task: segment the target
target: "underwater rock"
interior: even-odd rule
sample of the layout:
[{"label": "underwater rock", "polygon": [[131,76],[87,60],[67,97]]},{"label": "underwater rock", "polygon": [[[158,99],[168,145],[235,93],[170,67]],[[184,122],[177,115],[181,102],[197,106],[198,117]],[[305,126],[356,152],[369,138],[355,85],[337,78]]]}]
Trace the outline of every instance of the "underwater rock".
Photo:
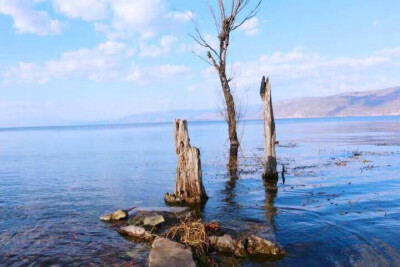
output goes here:
[{"label": "underwater rock", "polygon": [[167,209],[159,208],[149,208],[147,209],[138,209],[138,211],[130,213],[133,216],[126,222],[130,225],[142,226],[147,227],[152,227],[156,226],[159,228],[167,228],[181,221],[189,218],[193,216],[192,212],[187,208],[165,208]]},{"label": "underwater rock", "polygon": [[254,235],[252,235],[245,239],[247,240],[246,245],[246,250],[249,255],[254,256],[273,256],[280,257],[285,255],[285,251],[278,245],[272,242]]},{"label": "underwater rock", "polygon": [[135,215],[140,212],[154,212],[159,213],[163,212],[168,213],[180,214],[191,210],[187,207],[137,207],[129,210],[129,215],[130,217]]},{"label": "underwater rock", "polygon": [[109,221],[125,219],[128,217],[128,212],[123,210],[119,210],[112,213],[100,216],[100,220],[105,221]]},{"label": "underwater rock", "polygon": [[191,249],[181,244],[172,241],[165,238],[157,237],[153,242],[151,251],[149,257],[149,267],[161,267],[165,266],[172,267],[195,267],[196,265],[193,259],[193,255]]},{"label": "underwater rock", "polygon": [[147,231],[146,230],[145,228],[137,226],[129,225],[131,226],[126,226],[121,228],[119,231],[120,234],[126,235],[137,238],[142,239],[148,241],[152,241],[154,238],[152,234]]},{"label": "underwater rock", "polygon": [[233,239],[230,235],[226,234],[222,236],[210,236],[209,239],[210,243],[216,250],[221,252],[233,254],[240,257],[244,257],[246,254],[245,245],[243,241],[244,240],[237,240]]},{"label": "underwater rock", "polygon": [[242,238],[238,240],[233,239],[230,235],[226,234],[223,236],[209,236],[210,243],[214,249],[220,252],[233,254],[240,257],[252,256],[271,257],[279,258],[285,256],[285,251],[278,245],[272,242],[254,235]]},{"label": "underwater rock", "polygon": [[128,221],[128,224],[131,225],[137,225],[150,226],[154,227],[166,221],[165,220],[163,216],[155,213],[153,215],[152,213],[148,215],[141,213],[139,214],[138,214],[133,218]]},{"label": "underwater rock", "polygon": [[143,221],[143,225],[148,226],[156,226],[164,222],[165,222],[164,217],[161,215],[155,215],[157,216],[145,217]]}]

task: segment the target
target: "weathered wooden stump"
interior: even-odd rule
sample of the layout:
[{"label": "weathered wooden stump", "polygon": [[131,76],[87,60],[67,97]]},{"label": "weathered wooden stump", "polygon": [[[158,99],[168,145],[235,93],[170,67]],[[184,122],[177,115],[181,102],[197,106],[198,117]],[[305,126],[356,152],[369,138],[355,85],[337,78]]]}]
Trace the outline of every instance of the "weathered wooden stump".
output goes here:
[{"label": "weathered wooden stump", "polygon": [[191,204],[197,204],[204,203],[208,198],[202,182],[202,176],[200,155],[200,151],[198,148],[190,146],[190,141],[187,128],[187,120],[177,119],[176,118],[174,128],[174,134],[175,148],[178,159],[178,164],[176,170],[176,181],[173,195],[168,193],[164,196],[167,203],[174,204],[186,203]]},{"label": "weathered wooden stump", "polygon": [[260,93],[263,105],[264,121],[264,128],[265,150],[265,154],[263,174],[263,179],[278,179],[276,156],[275,148],[276,140],[276,136],[274,116],[273,111],[271,91],[271,86],[268,77],[266,80],[264,75],[261,82]]}]

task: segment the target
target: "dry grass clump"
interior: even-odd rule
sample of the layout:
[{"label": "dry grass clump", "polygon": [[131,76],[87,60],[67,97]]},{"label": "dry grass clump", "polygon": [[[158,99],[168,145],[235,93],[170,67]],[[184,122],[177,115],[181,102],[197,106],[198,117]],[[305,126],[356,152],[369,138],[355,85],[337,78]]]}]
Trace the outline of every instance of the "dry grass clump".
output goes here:
[{"label": "dry grass clump", "polygon": [[167,237],[178,240],[182,243],[191,247],[197,252],[204,254],[208,251],[209,246],[209,242],[205,226],[204,225],[201,220],[196,220],[188,219],[183,221],[179,224],[170,228],[168,232],[164,235]]},{"label": "dry grass clump", "polygon": [[179,242],[191,247],[194,253],[196,259],[200,266],[218,266],[214,260],[208,255],[211,247],[207,232],[208,230],[215,231],[215,229],[219,229],[219,224],[215,223],[209,223],[203,224],[201,219],[196,220],[196,219],[189,218],[172,227],[162,236],[173,239]]}]

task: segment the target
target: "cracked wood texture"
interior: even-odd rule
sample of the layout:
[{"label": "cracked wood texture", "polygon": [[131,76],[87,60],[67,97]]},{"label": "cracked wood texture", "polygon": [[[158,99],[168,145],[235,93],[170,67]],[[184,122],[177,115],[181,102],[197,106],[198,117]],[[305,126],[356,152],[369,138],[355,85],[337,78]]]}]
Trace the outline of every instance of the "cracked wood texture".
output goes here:
[{"label": "cracked wood texture", "polygon": [[271,86],[268,78],[263,77],[261,83],[260,93],[262,101],[264,118],[264,133],[265,147],[264,149],[265,153],[263,175],[263,179],[275,179],[278,175],[277,170],[276,151],[275,153],[276,136],[274,116],[273,111],[271,91]]},{"label": "cracked wood texture", "polygon": [[173,196],[167,193],[164,200],[169,203],[178,203],[182,202],[191,203],[204,203],[208,198],[202,182],[202,173],[201,166],[200,151],[198,148],[190,146],[190,140],[188,135],[187,122],[186,120],[176,119],[174,126],[174,134],[175,148],[178,159],[178,164],[176,170],[176,182]]}]

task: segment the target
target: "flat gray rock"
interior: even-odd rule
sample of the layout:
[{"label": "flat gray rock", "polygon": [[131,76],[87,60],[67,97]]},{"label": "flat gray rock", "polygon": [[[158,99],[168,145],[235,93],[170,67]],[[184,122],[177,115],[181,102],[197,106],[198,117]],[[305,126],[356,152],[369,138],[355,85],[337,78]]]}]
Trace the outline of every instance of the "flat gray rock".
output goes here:
[{"label": "flat gray rock", "polygon": [[183,245],[161,237],[157,237],[153,242],[151,251],[149,257],[149,267],[162,267],[166,266],[171,267],[195,267],[196,265],[194,261],[191,249]]},{"label": "flat gray rock", "polygon": [[148,230],[159,235],[167,231],[170,227],[183,221],[193,216],[192,212],[187,208],[176,208],[162,207],[160,208],[136,208],[130,211],[129,210],[130,218],[127,222],[128,225],[142,226]]},{"label": "flat gray rock", "polygon": [[189,211],[190,209],[186,207],[138,207],[129,210],[129,216],[133,216],[135,215],[139,212],[157,212],[176,213],[181,213]]},{"label": "flat gray rock", "polygon": [[135,226],[124,226],[126,227],[122,227],[119,231],[121,234],[126,235],[137,238],[142,239],[149,241],[153,240],[153,235],[145,230],[143,227]]},{"label": "flat gray rock", "polygon": [[124,210],[117,210],[119,211],[115,211],[115,212],[100,216],[100,220],[105,221],[115,221],[123,219],[126,219],[128,216],[128,212]]}]

